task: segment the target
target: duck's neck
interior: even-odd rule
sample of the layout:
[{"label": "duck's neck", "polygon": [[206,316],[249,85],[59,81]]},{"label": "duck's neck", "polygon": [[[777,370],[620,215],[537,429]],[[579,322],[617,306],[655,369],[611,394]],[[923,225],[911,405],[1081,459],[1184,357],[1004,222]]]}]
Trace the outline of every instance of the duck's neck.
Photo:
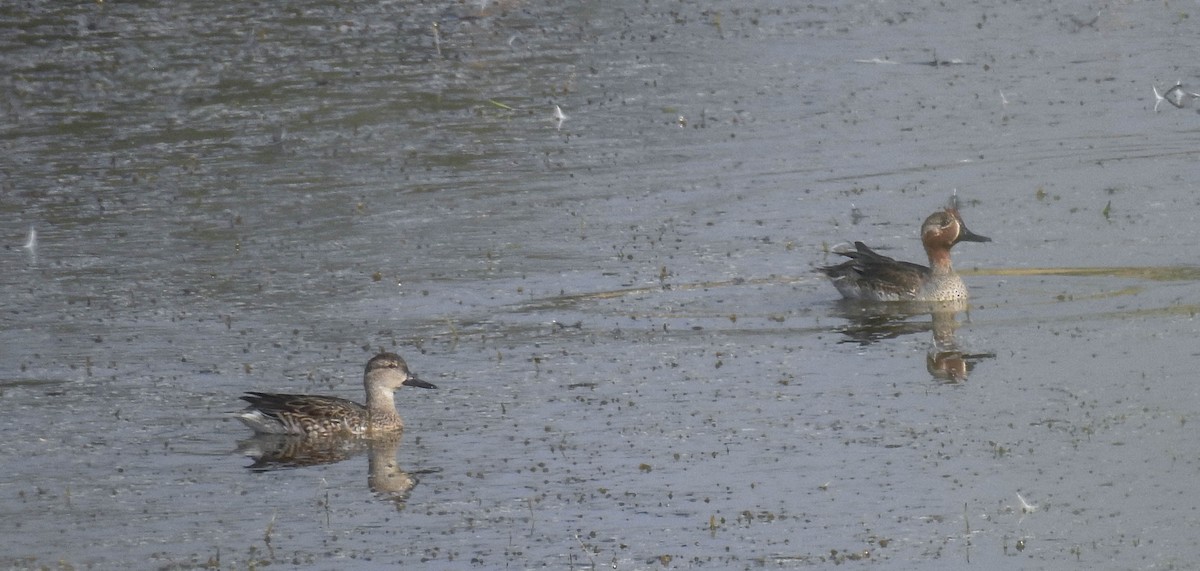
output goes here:
[{"label": "duck's neck", "polygon": [[400,418],[396,410],[394,400],[394,390],[367,382],[366,386],[367,398],[366,407],[371,420],[371,425],[389,424],[401,425]]},{"label": "duck's neck", "polygon": [[952,267],[950,253],[949,249],[945,249],[939,248],[935,249],[931,248],[926,248],[926,250],[932,273],[935,275],[948,275],[954,273]]}]

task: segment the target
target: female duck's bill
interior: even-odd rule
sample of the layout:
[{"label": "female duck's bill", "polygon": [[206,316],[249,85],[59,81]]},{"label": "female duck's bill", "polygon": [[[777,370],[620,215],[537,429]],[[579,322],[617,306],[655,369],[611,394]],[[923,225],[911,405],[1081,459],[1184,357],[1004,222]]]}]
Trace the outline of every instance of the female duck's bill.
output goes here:
[{"label": "female duck's bill", "polygon": [[366,392],[366,406],[349,400],[330,396],[252,392],[240,397],[250,405],[238,414],[239,419],[257,433],[296,435],[314,437],[345,435],[363,435],[401,431],[405,425],[395,409],[394,392],[402,386],[436,389],[435,385],[420,379],[410,371],[405,361],[396,354],[385,352],[377,355],[367,363],[364,374],[364,385]]}]

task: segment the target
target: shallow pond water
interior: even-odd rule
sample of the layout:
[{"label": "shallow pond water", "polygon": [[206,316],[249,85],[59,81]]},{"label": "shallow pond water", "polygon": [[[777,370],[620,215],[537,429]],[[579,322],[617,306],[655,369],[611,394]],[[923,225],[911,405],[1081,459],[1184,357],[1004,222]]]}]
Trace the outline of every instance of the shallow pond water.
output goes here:
[{"label": "shallow pond water", "polygon": [[[242,568],[277,565],[325,569],[425,564],[435,568],[791,568],[847,564],[899,568],[1188,568],[1197,557],[1197,443],[1195,215],[1200,114],[1156,102],[1152,93],[1198,75],[1178,46],[1191,35],[1194,5],[1067,3],[1044,5],[697,3],[655,2],[294,3],[275,5],[29,2],[0,9],[1,145],[0,405],[7,438],[0,445],[0,567]],[[401,441],[300,450],[254,439],[232,416],[244,390],[328,393],[360,400],[362,364],[378,349],[395,350],[439,390],[398,393],[408,430]],[[964,312],[846,304],[811,268],[834,261],[837,245],[860,239],[891,256],[920,261],[916,225],[956,190],[969,227],[996,240],[954,250],[974,297]],[[257,464],[243,453],[255,449],[275,455]]]}]

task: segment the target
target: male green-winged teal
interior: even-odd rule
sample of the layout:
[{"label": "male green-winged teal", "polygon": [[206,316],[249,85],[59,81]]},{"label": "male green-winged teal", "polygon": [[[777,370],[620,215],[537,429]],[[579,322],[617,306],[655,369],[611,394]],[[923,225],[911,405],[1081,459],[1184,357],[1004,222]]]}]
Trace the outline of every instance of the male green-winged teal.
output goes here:
[{"label": "male green-winged teal", "polygon": [[873,301],[958,301],[968,299],[968,291],[962,280],[952,269],[950,249],[960,241],[989,242],[990,238],[975,234],[966,228],[956,206],[956,201],[952,200],[950,206],[930,215],[921,226],[921,239],[931,267],[897,260],[878,254],[861,242],[855,242],[855,251],[838,252],[851,259],[838,265],[822,267],[818,270],[827,275],[844,298]]}]

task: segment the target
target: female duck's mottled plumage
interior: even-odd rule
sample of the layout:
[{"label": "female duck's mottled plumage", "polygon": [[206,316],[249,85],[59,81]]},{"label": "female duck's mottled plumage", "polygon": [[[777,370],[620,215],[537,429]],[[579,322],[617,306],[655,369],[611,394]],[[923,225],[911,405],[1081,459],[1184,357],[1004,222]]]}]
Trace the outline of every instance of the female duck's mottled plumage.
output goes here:
[{"label": "female duck's mottled plumage", "polygon": [[861,242],[855,242],[855,251],[838,252],[851,260],[841,264],[820,268],[845,298],[874,301],[948,301],[967,300],[968,294],[966,286],[952,268],[949,250],[960,241],[987,242],[991,239],[968,231],[952,200],[951,206],[930,215],[922,224],[921,236],[931,267],[897,260],[878,254]]},{"label": "female duck's mottled plumage", "polygon": [[412,386],[422,388],[438,388],[412,374],[404,360],[396,354],[384,352],[377,355],[367,363],[364,375],[364,384],[367,396],[365,406],[346,399],[326,396],[249,392],[240,398],[251,404],[237,416],[241,421],[256,432],[266,434],[285,434],[318,437],[398,432],[403,429],[403,422],[395,409],[394,392],[402,386]]}]

